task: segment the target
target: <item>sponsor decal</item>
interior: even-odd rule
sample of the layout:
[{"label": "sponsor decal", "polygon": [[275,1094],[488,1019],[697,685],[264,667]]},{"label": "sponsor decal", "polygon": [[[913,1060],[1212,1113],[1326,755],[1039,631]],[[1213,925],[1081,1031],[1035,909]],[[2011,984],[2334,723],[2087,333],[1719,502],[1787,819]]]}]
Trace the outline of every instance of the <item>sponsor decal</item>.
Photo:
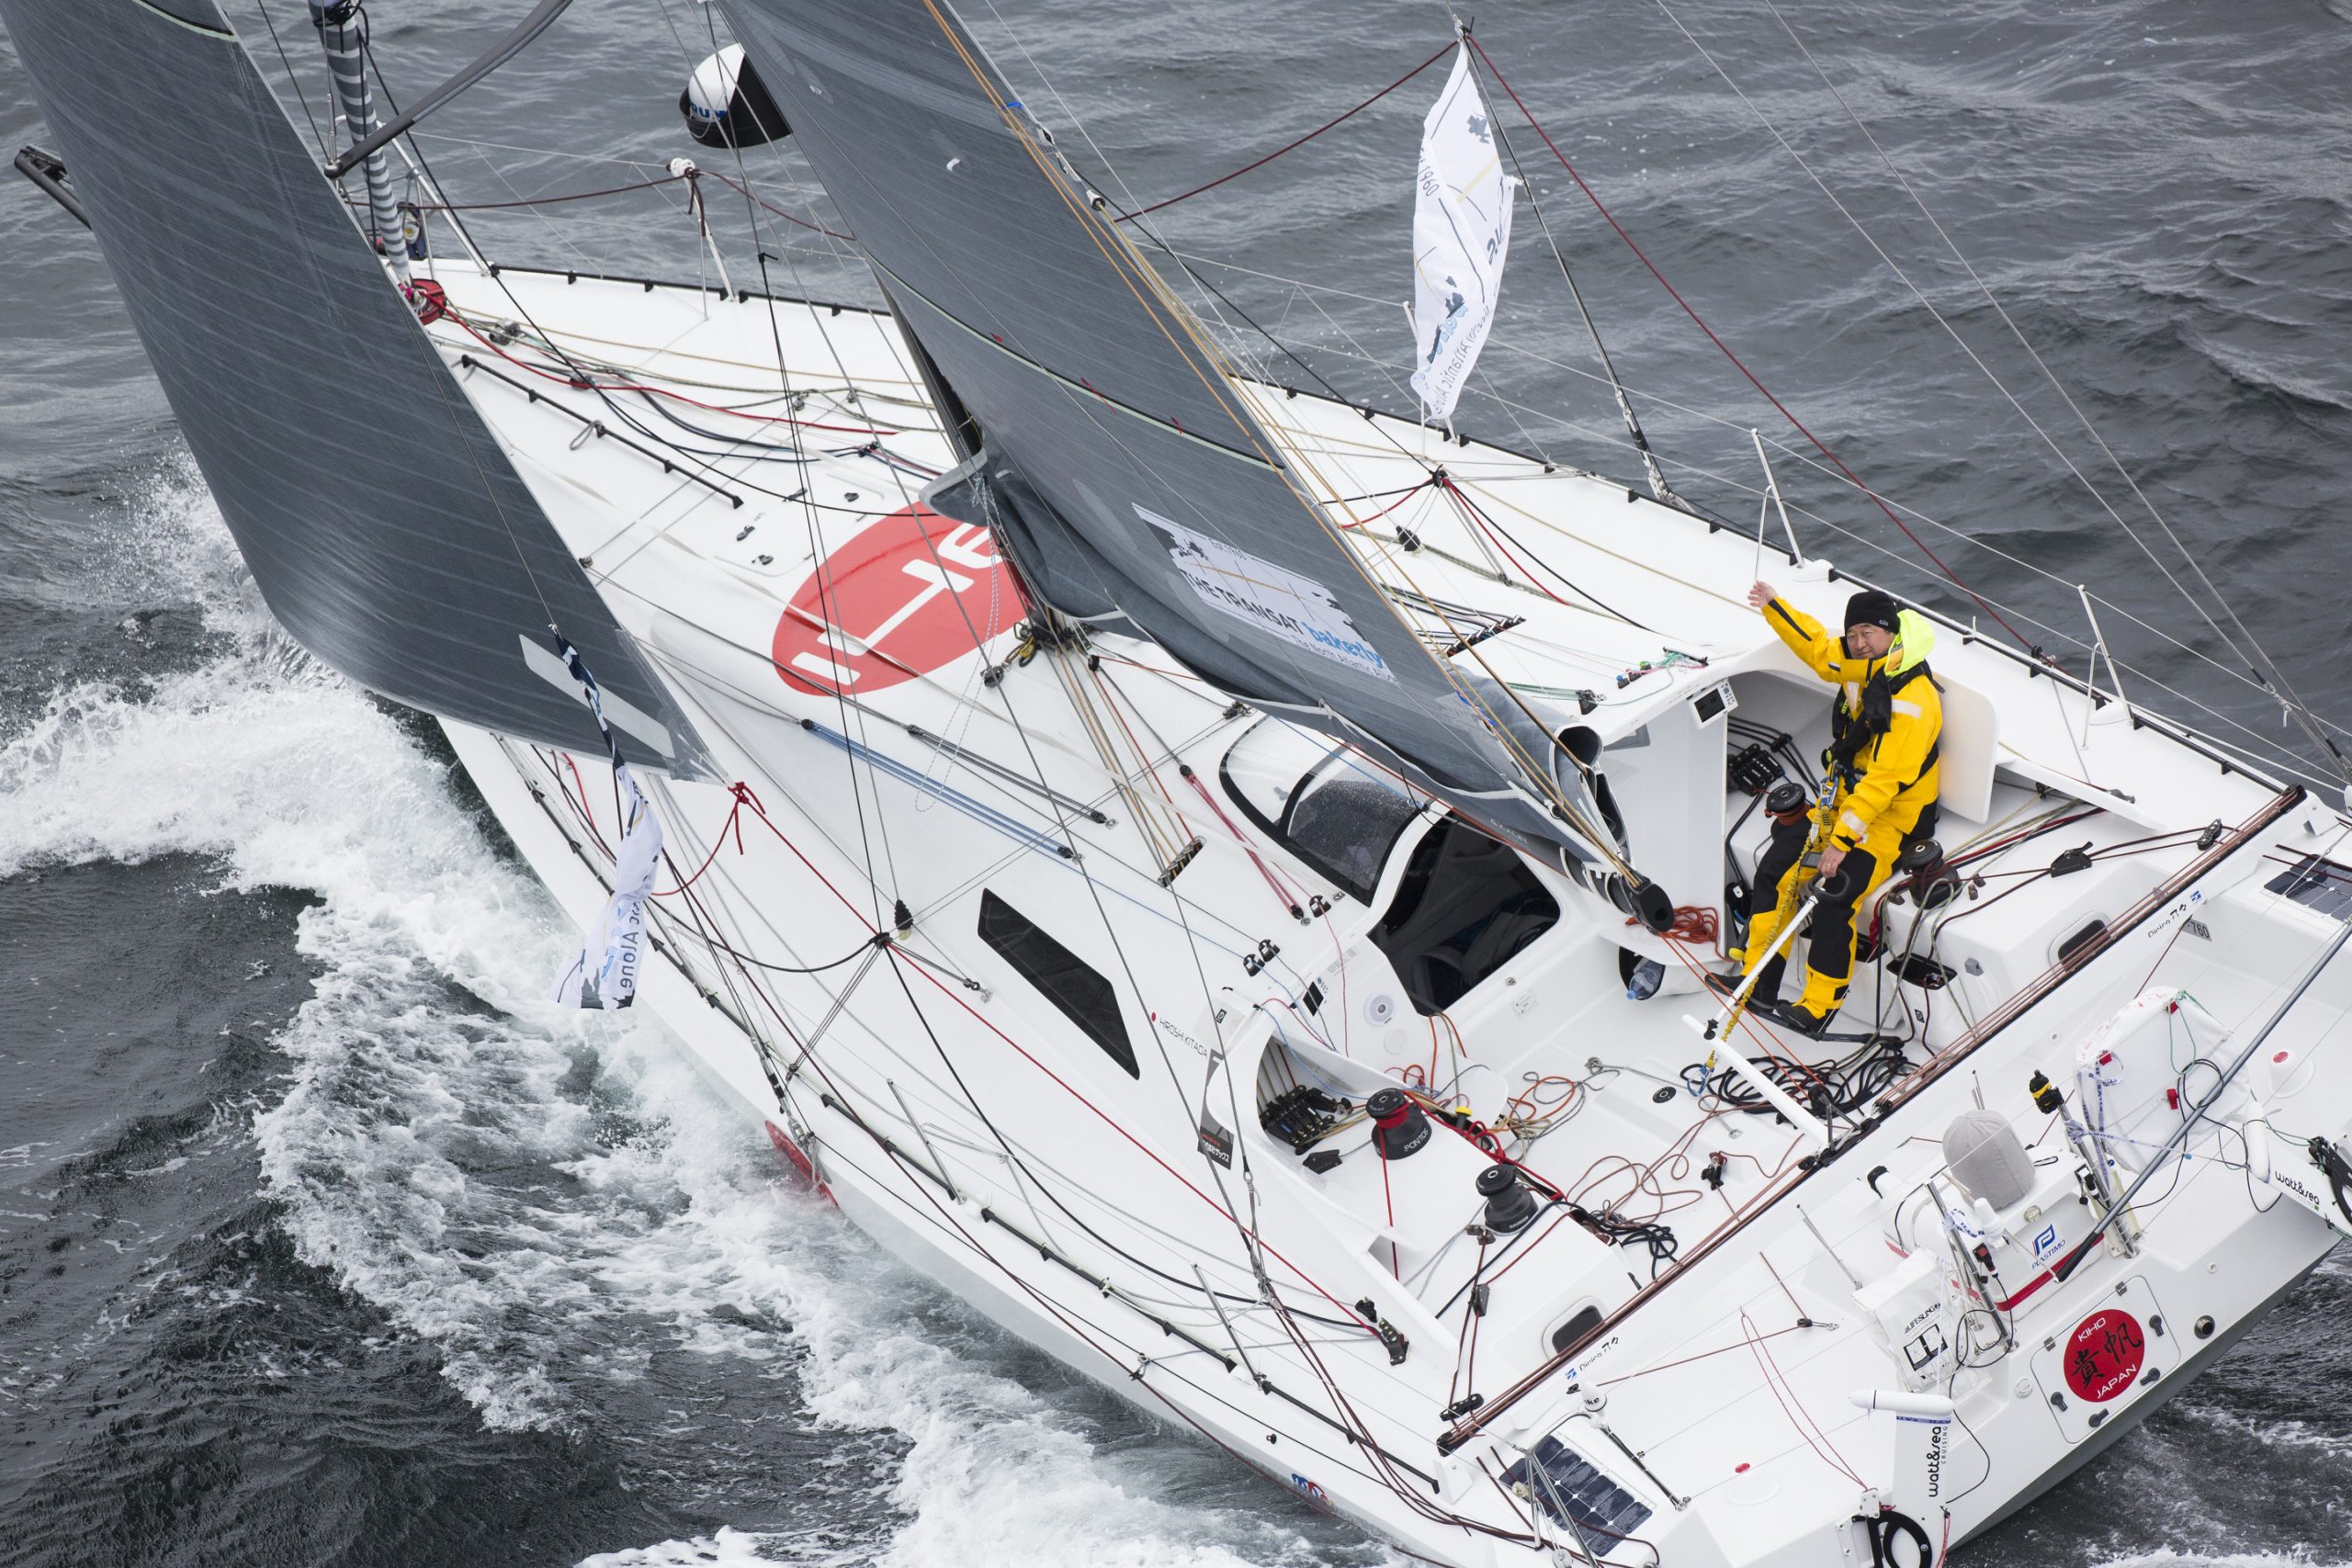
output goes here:
[{"label": "sponsor decal", "polygon": [[2064,1371],[2069,1389],[2086,1404],[2109,1402],[2131,1387],[2139,1376],[2145,1361],[2146,1344],[2143,1329],[2136,1316],[2119,1308],[2104,1308],[2083,1320],[2069,1336],[2064,1355]]},{"label": "sponsor decal", "polygon": [[1133,507],[1138,517],[1162,536],[1172,562],[1202,601],[1214,609],[1276,638],[1392,684],[1396,679],[1325,585],[1176,523],[1138,504]]},{"label": "sponsor decal", "polygon": [[[2203,899],[2202,889],[2193,889],[2146,926],[2145,934],[2151,938],[2162,933],[2187,917]],[[2204,935],[2210,940],[2210,933],[2201,930],[2196,934]]]},{"label": "sponsor decal", "polygon": [[2324,1214],[2327,1205],[2316,1191],[2305,1185],[2286,1170],[2274,1168],[2269,1178],[2271,1184],[2285,1190],[2299,1199],[2314,1213]]},{"label": "sponsor decal", "polygon": [[1204,1108],[1196,1129],[1198,1151],[1225,1168],[1231,1168],[1233,1162],[1234,1141],[1232,1133],[1216,1121],[1213,1113]]},{"label": "sponsor decal", "polygon": [[2057,1226],[2053,1224],[2045,1226],[2033,1237],[2032,1249],[2034,1261],[2039,1263],[2059,1249],[2060,1242]]},{"label": "sponsor decal", "polygon": [[1620,1345],[1623,1337],[1613,1333],[1598,1344],[1588,1348],[1579,1362],[1566,1369],[1561,1375],[1566,1383],[1573,1386],[1587,1373],[1591,1371],[1599,1360]]},{"label": "sponsor decal", "polygon": [[1172,1041],[1187,1048],[1204,1059],[1211,1058],[1212,1052],[1196,1038],[1163,1016],[1154,1015],[1153,1021],[1157,1028]]},{"label": "sponsor decal", "polygon": [[880,518],[842,545],[796,591],[774,634],[772,653],[778,673],[795,690],[821,695],[863,694],[904,682],[976,652],[975,633],[982,644],[1014,626],[1025,614],[1011,572],[984,528],[959,524],[917,504]]},{"label": "sponsor decal", "polygon": [[1289,1484],[1315,1507],[1325,1512],[1332,1511],[1328,1495],[1320,1485],[1298,1473],[1293,1472],[1289,1478]]},{"label": "sponsor decal", "polygon": [[1898,1422],[1925,1423],[1930,1426],[1926,1468],[1926,1502],[1932,1505],[1939,1502],[1942,1496],[1942,1473],[1949,1438],[1949,1423],[1925,1417],[1899,1416]]}]

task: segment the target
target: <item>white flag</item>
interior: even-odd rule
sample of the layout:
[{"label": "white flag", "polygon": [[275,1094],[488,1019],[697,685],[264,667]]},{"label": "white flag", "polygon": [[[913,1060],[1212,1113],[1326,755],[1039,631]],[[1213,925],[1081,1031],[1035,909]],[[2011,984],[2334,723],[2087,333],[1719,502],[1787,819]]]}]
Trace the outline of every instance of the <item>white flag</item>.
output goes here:
[{"label": "white flag", "polygon": [[1504,175],[1487,110],[1472,73],[1467,45],[1461,49],[1444,90],[1425,120],[1419,162],[1414,230],[1416,367],[1410,381],[1428,414],[1449,419],[1491,327],[1509,245],[1516,181]]},{"label": "white flag", "polygon": [[627,826],[615,860],[612,895],[580,954],[559,982],[554,999],[563,1005],[611,1010],[628,1007],[633,1002],[644,949],[644,906],[652,890],[662,844],[661,822],[641,795],[628,767],[624,763],[616,770]]},{"label": "white flag", "polygon": [[609,1010],[628,1008],[633,1003],[645,947],[644,911],[662,857],[662,835],[659,819],[643,796],[621,754],[603,710],[600,690],[571,645],[558,636],[558,650],[573,676],[580,681],[606,744],[623,813],[610,897],[582,951],[557,984],[554,999],[562,1005]]}]

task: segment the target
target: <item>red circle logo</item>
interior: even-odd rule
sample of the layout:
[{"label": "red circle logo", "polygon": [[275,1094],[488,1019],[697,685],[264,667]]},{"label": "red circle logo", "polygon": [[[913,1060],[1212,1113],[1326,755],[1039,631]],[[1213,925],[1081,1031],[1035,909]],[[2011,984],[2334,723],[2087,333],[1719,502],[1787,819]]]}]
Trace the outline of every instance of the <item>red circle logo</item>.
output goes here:
[{"label": "red circle logo", "polygon": [[832,553],[796,592],[774,635],[773,657],[779,673],[794,689],[821,695],[861,694],[903,682],[976,651],[975,633],[982,645],[1023,619],[1024,611],[1010,570],[984,527],[960,524],[917,504],[880,518]]},{"label": "red circle logo", "polygon": [[2064,1349],[2064,1373],[2068,1386],[2077,1397],[2090,1404],[2105,1403],[2120,1395],[2138,1378],[2145,1360],[2145,1341],[2139,1320],[2125,1311],[2110,1308],[2092,1314],[2073,1331]]}]

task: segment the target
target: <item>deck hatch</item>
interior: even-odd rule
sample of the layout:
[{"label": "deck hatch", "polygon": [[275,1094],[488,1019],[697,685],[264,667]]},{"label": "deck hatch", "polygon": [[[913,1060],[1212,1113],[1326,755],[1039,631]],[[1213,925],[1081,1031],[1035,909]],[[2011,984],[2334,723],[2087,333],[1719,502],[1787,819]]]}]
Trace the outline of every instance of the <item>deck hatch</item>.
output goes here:
[{"label": "deck hatch", "polygon": [[983,889],[977,929],[981,938],[1133,1077],[1140,1078],[1136,1057],[1121,1016],[1113,983],[995,894]]}]

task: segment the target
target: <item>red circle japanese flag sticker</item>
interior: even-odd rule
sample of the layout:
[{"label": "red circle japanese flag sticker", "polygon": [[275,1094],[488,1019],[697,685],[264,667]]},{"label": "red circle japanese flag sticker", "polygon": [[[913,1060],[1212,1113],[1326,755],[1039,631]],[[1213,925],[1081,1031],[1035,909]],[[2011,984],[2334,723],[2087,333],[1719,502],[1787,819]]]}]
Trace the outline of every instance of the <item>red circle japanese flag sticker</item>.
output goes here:
[{"label": "red circle japanese flag sticker", "polygon": [[2084,1319],[2070,1335],[2064,1352],[2064,1370],[2068,1386],[2078,1398],[2092,1404],[2110,1401],[2128,1389],[2142,1372],[2145,1358],[2145,1341],[2141,1324],[2132,1314],[2118,1308],[2106,1308]]}]

